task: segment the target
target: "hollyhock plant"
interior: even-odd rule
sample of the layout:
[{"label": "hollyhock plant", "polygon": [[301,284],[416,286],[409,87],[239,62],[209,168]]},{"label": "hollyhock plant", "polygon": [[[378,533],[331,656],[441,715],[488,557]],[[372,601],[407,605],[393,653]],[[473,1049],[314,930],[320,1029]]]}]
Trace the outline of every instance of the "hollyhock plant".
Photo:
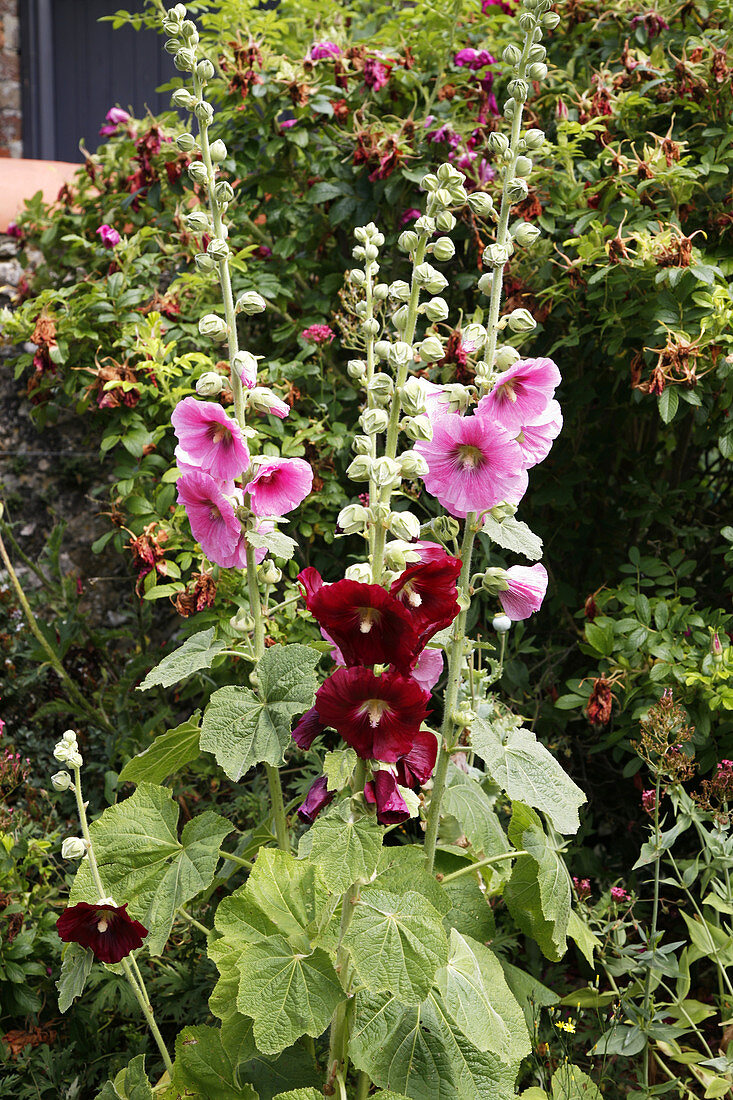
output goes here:
[{"label": "hollyhock plant", "polygon": [[293,739],[301,749],[306,750],[310,748],[315,738],[323,732],[324,727],[319,717],[316,707],[312,707],[302,715],[292,732]]},{"label": "hollyhock plant", "polygon": [[298,809],[298,814],[303,821],[311,825],[320,812],[334,799],[335,792],[327,790],[327,780],[325,776],[319,776],[311,786],[304,801]]},{"label": "hollyhock plant", "polygon": [[443,553],[442,557],[410,566],[393,582],[389,591],[409,612],[411,620],[418,634],[421,649],[437,632],[452,624],[460,609],[457,599],[456,581],[461,571],[461,560]]},{"label": "hollyhock plant", "polygon": [[410,674],[425,691],[431,692],[442,674],[444,666],[444,656],[441,650],[432,648],[425,648],[419,655],[416,663]]},{"label": "hollyhock plant", "polygon": [[105,248],[111,249],[120,243],[121,237],[118,231],[108,224],[103,224],[95,231],[100,237],[101,241]]},{"label": "hollyhock plant", "polygon": [[364,792],[366,803],[377,806],[377,819],[380,825],[388,825],[400,823],[409,818],[409,810],[403,797],[399,791],[395,777],[390,770],[381,769],[375,772],[373,779],[365,784]]},{"label": "hollyhock plant", "polygon": [[205,555],[212,561],[219,564],[233,554],[241,535],[241,525],[235,514],[232,502],[223,492],[218,482],[207,473],[194,471],[180,475],[177,482],[178,503],[184,504],[194,538],[199,542]]},{"label": "hollyhock plant", "polygon": [[56,927],[61,941],[77,943],[91,950],[98,961],[111,964],[117,963],[141,946],[144,938],[148,935],[148,930],[139,922],[129,917],[126,904],[119,906],[107,901],[101,901],[95,904],[80,902],[66,909],[57,920]]},{"label": "hollyhock plant", "polygon": [[253,464],[255,473],[246,487],[251,499],[252,511],[259,516],[283,516],[298,506],[310,493],[313,482],[313,472],[308,462],[298,458],[280,458],[258,457]]},{"label": "hollyhock plant", "polygon": [[222,480],[230,480],[239,476],[250,464],[249,452],[240,425],[229,416],[220,404],[210,401],[200,401],[191,396],[179,402],[173,412],[171,420],[183,453],[182,457],[187,464],[201,469],[212,477]]},{"label": "hollyhock plant", "polygon": [[552,360],[545,358],[521,360],[499,375],[490,393],[481,399],[478,408],[479,414],[486,413],[514,435],[520,431],[524,424],[533,424],[544,414],[561,380],[560,372]]},{"label": "hollyhock plant", "polygon": [[502,426],[486,415],[461,416],[457,413],[448,413],[434,419],[432,440],[415,442],[414,450],[426,460],[429,472],[422,477],[426,488],[453,516],[465,517],[469,512],[479,512],[490,508],[503,501],[519,502],[527,487],[527,476],[523,468],[522,452],[517,443]]},{"label": "hollyhock plant", "polygon": [[368,668],[353,667],[338,669],[321,685],[316,694],[316,709],[323,724],[332,728],[364,759],[373,759],[393,763],[410,751],[422,723],[427,717],[429,696],[415,681],[390,670],[378,677]]},{"label": "hollyhock plant", "polygon": [[498,597],[505,614],[513,621],[523,620],[539,610],[545,596],[548,582],[547,570],[540,562],[528,567],[515,565],[506,570],[505,579],[509,583],[509,588],[498,593]]}]

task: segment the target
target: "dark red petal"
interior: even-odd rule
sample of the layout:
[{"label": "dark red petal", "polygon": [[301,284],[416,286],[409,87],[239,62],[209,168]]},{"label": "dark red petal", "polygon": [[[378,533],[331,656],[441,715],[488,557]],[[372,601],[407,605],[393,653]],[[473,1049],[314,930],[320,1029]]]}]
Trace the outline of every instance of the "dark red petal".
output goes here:
[{"label": "dark red petal", "polygon": [[375,774],[374,779],[365,785],[365,795],[366,801],[377,806],[377,819],[380,824],[387,825],[399,823],[409,818],[409,811],[407,805],[398,790],[394,775],[390,771],[380,770]]},{"label": "dark red petal", "polygon": [[324,727],[319,718],[317,710],[313,707],[302,715],[292,732],[292,736],[296,743],[301,749],[306,750],[310,748],[315,738],[323,732]]},{"label": "dark red petal", "polygon": [[333,800],[335,792],[327,790],[327,780],[326,776],[321,776],[311,785],[305,800],[297,811],[300,817],[311,825],[322,809]]},{"label": "dark red petal", "polygon": [[438,741],[434,734],[429,731],[420,731],[416,736],[413,744],[409,752],[397,762],[397,777],[400,784],[406,787],[416,787],[422,785],[432,775],[437,756]]},{"label": "dark red petal", "polygon": [[[342,668],[335,671],[318,690],[316,697],[316,708],[322,722],[336,730],[345,741],[363,758],[392,762],[409,752],[422,722],[427,716],[427,706],[430,696],[413,680],[389,671],[377,678],[371,670],[363,668]],[[369,703],[384,703],[383,713],[376,715],[370,714]]]},{"label": "dark red petal", "polygon": [[[142,945],[143,939],[149,932],[140,922],[129,917],[127,913],[127,904],[118,907],[107,903],[92,904],[81,902],[63,911],[56,923],[58,933],[63,942],[75,942],[91,949],[98,960],[107,963],[116,963]],[[102,920],[107,920],[107,928],[101,932],[99,925]]]},{"label": "dark red petal", "polygon": [[437,558],[408,567],[392,584],[390,591],[408,612],[419,636],[420,650],[440,630],[450,625],[459,612],[456,582],[461,570],[461,561],[444,553],[441,558]]},{"label": "dark red petal", "polygon": [[310,602],[323,586],[323,581],[320,575],[316,569],[312,567],[308,567],[297,576],[297,581],[301,584],[307,605],[310,609]]}]

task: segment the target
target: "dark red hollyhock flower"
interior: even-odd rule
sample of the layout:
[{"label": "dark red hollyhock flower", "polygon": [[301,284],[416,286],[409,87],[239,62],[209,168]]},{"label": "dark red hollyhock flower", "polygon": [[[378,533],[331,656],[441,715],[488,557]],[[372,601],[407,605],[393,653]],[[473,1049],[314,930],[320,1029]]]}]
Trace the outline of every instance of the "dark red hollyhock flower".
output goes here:
[{"label": "dark red hollyhock flower", "polygon": [[409,752],[428,713],[427,706],[430,696],[413,679],[404,677],[390,670],[378,677],[371,670],[363,668],[339,668],[318,689],[316,697],[316,708],[322,722],[336,730],[347,744],[353,747],[362,759],[374,759],[393,763]]},{"label": "dark red hollyhock flower", "polygon": [[461,570],[461,560],[444,553],[442,557],[418,563],[407,568],[393,583],[390,590],[409,612],[419,636],[420,650],[440,630],[450,625],[460,610],[457,600],[456,582]]},{"label": "dark red hollyhock flower", "polygon": [[416,736],[409,752],[397,761],[396,773],[398,782],[403,786],[413,788],[419,787],[429,779],[433,772],[437,756],[438,741],[435,735],[429,731],[420,731]]},{"label": "dark red hollyhock flower", "polygon": [[314,706],[303,714],[292,732],[292,736],[296,743],[301,749],[306,750],[310,748],[315,738],[323,732],[324,727],[319,717],[317,710]]},{"label": "dark red hollyhock flower", "polygon": [[56,923],[57,931],[62,941],[77,943],[92,950],[96,959],[106,963],[117,963],[142,945],[143,939],[149,932],[140,922],[129,917],[126,904],[119,906],[104,902],[93,904],[80,902],[64,910]]},{"label": "dark red hollyhock flower", "polygon": [[377,821],[383,825],[397,824],[409,818],[409,810],[397,787],[396,779],[392,773],[381,769],[375,775],[373,780],[366,783],[364,791],[366,802],[377,805]]},{"label": "dark red hollyhock flower", "polygon": [[298,575],[305,594],[307,607],[341,652],[347,666],[383,664],[392,664],[406,675],[422,647],[409,611],[395,598],[378,585],[369,585],[345,579],[325,586],[316,570],[310,567]]},{"label": "dark red hollyhock flower", "polygon": [[305,822],[312,824],[322,809],[333,800],[335,792],[327,790],[327,780],[326,776],[321,776],[311,785],[305,800],[298,810],[298,814]]}]

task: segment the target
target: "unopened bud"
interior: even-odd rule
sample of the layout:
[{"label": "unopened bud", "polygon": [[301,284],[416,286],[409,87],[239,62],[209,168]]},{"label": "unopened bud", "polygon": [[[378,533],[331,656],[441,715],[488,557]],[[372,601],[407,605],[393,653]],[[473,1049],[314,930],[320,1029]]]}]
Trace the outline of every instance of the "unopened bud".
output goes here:
[{"label": "unopened bud", "polygon": [[368,318],[361,323],[361,329],[364,334],[369,337],[374,337],[378,335],[380,331],[380,322],[373,318]]},{"label": "unopened bud", "polygon": [[710,651],[713,658],[716,662],[722,661],[723,647],[718,632],[714,631],[711,638]]},{"label": "unopened bud", "polygon": [[547,65],[543,62],[535,62],[528,67],[527,74],[531,80],[538,81],[542,81],[547,76],[548,70]]},{"label": "unopened bud", "polygon": [[402,389],[402,408],[407,414],[415,415],[423,412],[425,408],[425,395],[422,384],[418,378],[414,377],[409,377]]},{"label": "unopened bud", "polygon": [[394,484],[400,479],[401,469],[398,462],[387,457],[382,457],[374,461],[373,466],[373,478],[377,487],[384,488]]},{"label": "unopened bud", "polygon": [[413,441],[428,441],[432,440],[433,431],[431,422],[428,416],[423,414],[412,417],[404,417],[400,423],[400,428],[409,439]]},{"label": "unopened bud", "polygon": [[80,859],[86,854],[87,848],[84,839],[80,837],[69,837],[64,840],[62,846],[62,858],[75,860]]},{"label": "unopened bud", "polygon": [[244,634],[250,634],[254,628],[254,619],[251,617],[246,609],[242,608],[230,618],[229,623],[230,627],[237,633]]},{"label": "unopened bud", "polygon": [[481,292],[487,296],[491,294],[493,282],[493,276],[490,272],[486,272],[478,279],[478,287]]},{"label": "unopened bud", "polygon": [[390,365],[394,367],[398,367],[406,366],[413,361],[413,350],[412,345],[404,341],[397,341],[390,345],[387,358]]},{"label": "unopened bud", "polygon": [[426,460],[414,450],[407,450],[400,455],[398,460],[400,464],[402,475],[405,478],[412,479],[425,476],[428,472],[428,466]]},{"label": "unopened bud", "polygon": [[410,512],[405,511],[403,512],[392,512],[389,517],[388,522],[389,529],[397,538],[412,541],[418,538],[420,531],[420,520]]},{"label": "unopened bud", "polygon": [[171,97],[171,102],[175,107],[185,109],[191,110],[195,102],[195,98],[187,89],[179,88],[174,91]]},{"label": "unopened bud", "polygon": [[396,280],[389,285],[389,296],[399,301],[406,302],[409,300],[410,294],[410,286],[405,280]]},{"label": "unopened bud", "polygon": [[209,150],[211,160],[213,164],[221,163],[225,160],[228,154],[227,148],[223,140],[218,139],[212,143]]},{"label": "unopened bud", "polygon": [[254,315],[262,312],[266,310],[266,301],[261,295],[254,291],[249,291],[239,297],[236,302],[235,309],[236,313],[243,313],[247,315]]},{"label": "unopened bud", "polygon": [[526,181],[520,177],[514,177],[507,182],[506,187],[506,193],[507,197],[512,204],[518,203],[527,198],[529,189]]},{"label": "unopened bud", "polygon": [[371,568],[365,563],[357,563],[347,568],[344,575],[346,579],[359,583],[368,584],[371,580]]},{"label": "unopened bud", "polygon": [[441,297],[435,297],[422,305],[422,311],[430,321],[434,323],[446,320],[449,314],[449,308],[447,302]]},{"label": "unopened bud", "polygon": [[434,233],[436,226],[435,218],[425,215],[423,215],[414,222],[414,230],[430,234]]},{"label": "unopened bud", "polygon": [[79,769],[83,766],[83,759],[81,755],[78,751],[71,751],[67,757],[67,761],[72,768]]},{"label": "unopened bud", "polygon": [[374,353],[377,359],[382,360],[386,360],[389,354],[390,344],[389,340],[380,340],[375,342],[374,347]]},{"label": "unopened bud", "polygon": [[511,231],[513,239],[521,246],[530,246],[541,237],[541,230],[537,227],[525,221],[522,221],[515,224]]},{"label": "unopened bud", "polygon": [[214,314],[206,314],[199,321],[198,328],[201,335],[209,337],[215,340],[225,340],[228,333],[228,328],[224,319]]},{"label": "unopened bud", "polygon": [[204,81],[208,81],[212,79],[215,71],[212,62],[207,59],[202,59],[198,64],[196,68],[196,73],[200,80]]},{"label": "unopened bud", "polygon": [[366,377],[367,369],[367,365],[364,361],[358,360],[349,360],[347,364],[347,373],[352,380],[360,381]]},{"label": "unopened bud", "polygon": [[502,53],[502,59],[507,65],[516,66],[521,62],[521,50],[516,46],[512,44],[505,47]]},{"label": "unopened bud", "polygon": [[528,310],[524,308],[520,308],[512,311],[507,318],[508,327],[514,332],[522,333],[532,331],[537,327],[537,323],[534,318]]},{"label": "unopened bud", "polygon": [[187,171],[190,178],[194,182],[202,184],[207,182],[208,174],[206,167],[201,161],[196,161],[188,165]]},{"label": "unopened bud", "polygon": [[497,596],[499,592],[508,590],[509,586],[506,571],[499,567],[492,567],[487,568],[481,579],[482,588],[491,596]]},{"label": "unopened bud", "polygon": [[442,210],[436,215],[435,222],[437,230],[441,232],[450,232],[455,228],[456,222],[455,216],[448,210]]},{"label": "unopened bud", "polygon": [[206,372],[197,379],[195,387],[198,395],[205,398],[209,398],[214,397],[220,394],[223,388],[223,381],[222,376],[214,372]]},{"label": "unopened bud", "polygon": [[397,331],[401,332],[406,328],[409,318],[409,313],[407,305],[403,305],[395,311],[392,317],[392,321]]},{"label": "unopened bud", "polygon": [[500,634],[506,633],[511,629],[512,621],[507,615],[499,614],[492,619],[492,625],[495,631]]},{"label": "unopened bud", "polygon": [[215,262],[220,262],[226,259],[229,254],[229,247],[226,241],[220,238],[213,238],[209,243],[207,249],[207,253]]},{"label": "unopened bud", "polygon": [[401,251],[408,253],[414,251],[419,243],[417,234],[411,230],[407,230],[400,234],[398,241],[398,246]]},{"label": "unopened bud", "polygon": [[431,192],[437,190],[440,185],[440,182],[437,176],[433,173],[427,173],[422,179],[420,183],[420,187],[422,190]]},{"label": "unopened bud", "polygon": [[415,267],[414,271],[414,275],[416,282],[432,295],[439,294],[448,285],[448,281],[442,273],[427,263],[423,263]]},{"label": "unopened bud", "polygon": [[174,66],[180,71],[192,71],[194,67],[196,59],[195,51],[188,47],[183,47],[177,51],[173,58]]},{"label": "unopened bud", "polygon": [[486,341],[487,336],[487,332],[484,326],[475,322],[466,326],[461,335],[461,342],[464,349],[469,353],[476,351],[483,346]]},{"label": "unopened bud", "polygon": [[456,709],[451,716],[453,721],[456,726],[462,729],[469,728],[478,716],[475,710],[473,710],[467,702],[463,702]]},{"label": "unopened bud", "polygon": [[524,137],[527,149],[531,151],[539,150],[542,146],[545,140],[545,134],[541,129],[531,128],[524,133]]},{"label": "unopened bud", "polygon": [[194,211],[185,217],[186,228],[192,232],[211,232],[211,224],[207,215],[201,211]]},{"label": "unopened bud", "polygon": [[542,25],[549,30],[554,30],[559,25],[560,17],[556,12],[548,12],[541,16]]},{"label": "unopened bud", "polygon": [[355,286],[360,287],[364,286],[366,282],[366,274],[361,268],[355,268],[350,270],[348,277],[349,279]]},{"label": "unopened bud", "polygon": [[439,516],[430,521],[429,528],[430,532],[440,541],[444,543],[456,539],[460,531],[460,526],[457,520],[449,516]]},{"label": "unopened bud", "polygon": [[279,583],[282,578],[282,572],[275,564],[275,562],[268,558],[259,565],[257,571],[259,581],[265,585],[271,586]]},{"label": "unopened bud", "polygon": [[376,301],[381,302],[386,300],[389,295],[389,286],[385,283],[377,283],[373,289],[373,296]]},{"label": "unopened bud", "polygon": [[435,362],[443,358],[445,354],[445,349],[443,344],[439,337],[435,335],[431,335],[422,341],[419,347],[419,351],[421,360],[427,362]]},{"label": "unopened bud", "polygon": [[379,372],[374,374],[367,386],[367,390],[370,395],[375,398],[389,399],[392,395],[394,391],[394,384],[392,379],[389,375],[382,372]]},{"label": "unopened bud", "polygon": [[232,365],[235,372],[245,387],[251,389],[257,385],[258,362],[256,357],[249,352],[245,351],[240,351],[233,358]]},{"label": "unopened bud", "polygon": [[441,187],[432,195],[432,202],[437,205],[440,205],[447,208],[451,203],[451,194],[449,189],[445,187]]},{"label": "unopened bud", "polygon": [[179,150],[187,153],[192,151],[196,148],[197,144],[195,136],[191,133],[185,132],[176,137],[175,142]]},{"label": "unopened bud", "polygon": [[63,792],[69,790],[73,784],[72,778],[69,772],[63,770],[52,774],[51,781],[53,787],[56,791]]},{"label": "unopened bud", "polygon": [[193,258],[197,269],[201,274],[209,274],[215,270],[216,266],[215,260],[206,253],[199,253]]},{"label": "unopened bud", "polygon": [[496,350],[495,361],[495,366],[500,372],[509,369],[513,364],[521,359],[521,354],[517,349],[510,345],[502,345]]},{"label": "unopened bud", "polygon": [[373,460],[367,455],[359,454],[351,462],[346,471],[348,477],[355,481],[369,481],[371,475]]},{"label": "unopened bud", "polygon": [[372,451],[372,444],[370,438],[366,436],[356,433],[352,439],[351,448],[356,455],[371,455]]},{"label": "unopened bud", "polygon": [[231,185],[225,181],[219,181],[214,188],[214,196],[218,203],[230,203],[234,197],[234,191]]},{"label": "unopened bud", "polygon": [[468,197],[468,193],[462,184],[454,184],[450,189],[451,202],[456,207],[462,207],[467,201]]},{"label": "unopened bud", "polygon": [[439,262],[448,262],[455,256],[455,246],[452,240],[448,237],[441,237],[435,243],[433,247],[433,256]]},{"label": "unopened bud", "polygon": [[341,510],[337,518],[337,525],[347,534],[359,534],[363,532],[368,520],[367,508],[359,504],[350,504]]},{"label": "unopened bud", "polygon": [[520,155],[516,160],[515,169],[517,176],[525,177],[530,174],[532,167],[532,162],[530,158]]},{"label": "unopened bud", "polygon": [[484,192],[476,191],[468,196],[468,204],[473,213],[481,217],[489,216],[493,210],[494,206],[491,196]]},{"label": "unopened bud", "polygon": [[371,408],[363,411],[359,418],[360,425],[365,433],[370,436],[386,431],[389,421],[389,415],[385,409],[379,408]]},{"label": "unopened bud", "polygon": [[485,248],[483,254],[483,262],[486,267],[501,267],[507,263],[512,253],[512,250],[509,245],[493,244]]},{"label": "unopened bud", "polygon": [[203,128],[207,127],[213,121],[214,113],[213,107],[207,101],[199,101],[195,104],[193,112],[200,124]]},{"label": "unopened bud", "polygon": [[72,746],[76,746],[78,738],[76,732],[72,729],[67,729],[62,735],[62,741]]},{"label": "unopened bud", "polygon": [[526,80],[516,78],[508,82],[508,91],[513,100],[520,103],[526,102],[529,92],[529,86]]}]

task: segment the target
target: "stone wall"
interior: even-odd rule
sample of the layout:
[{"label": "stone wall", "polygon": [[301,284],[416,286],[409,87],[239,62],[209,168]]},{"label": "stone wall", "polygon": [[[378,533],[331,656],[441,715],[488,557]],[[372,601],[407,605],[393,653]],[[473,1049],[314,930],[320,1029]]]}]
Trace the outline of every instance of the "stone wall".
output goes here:
[{"label": "stone wall", "polygon": [[19,25],[17,0],[0,0],[0,157],[22,157],[21,89],[19,44]]}]

